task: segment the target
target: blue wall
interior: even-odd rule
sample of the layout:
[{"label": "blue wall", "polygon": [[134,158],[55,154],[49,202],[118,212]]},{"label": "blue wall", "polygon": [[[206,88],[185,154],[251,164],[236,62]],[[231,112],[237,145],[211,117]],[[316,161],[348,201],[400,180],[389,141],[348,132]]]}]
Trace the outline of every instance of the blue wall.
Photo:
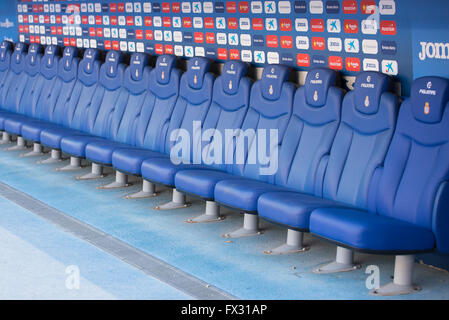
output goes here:
[{"label": "blue wall", "polygon": [[16,6],[15,1],[7,0],[0,0],[0,40],[11,40],[16,41],[18,38],[18,32],[16,12]]}]

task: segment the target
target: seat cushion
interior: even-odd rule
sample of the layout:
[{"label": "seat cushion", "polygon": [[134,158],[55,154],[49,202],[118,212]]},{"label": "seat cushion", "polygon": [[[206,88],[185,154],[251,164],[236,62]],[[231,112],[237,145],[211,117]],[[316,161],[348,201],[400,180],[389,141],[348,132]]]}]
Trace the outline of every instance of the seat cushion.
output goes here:
[{"label": "seat cushion", "polygon": [[309,226],[310,214],[315,209],[325,207],[343,207],[344,205],[328,200],[305,194],[294,192],[270,192],[259,196],[257,208],[259,216],[273,222],[284,225],[292,229],[303,231],[309,231]]},{"label": "seat cushion", "polygon": [[21,132],[22,136],[27,140],[31,140],[35,142],[40,142],[41,133],[44,129],[45,130],[51,129],[59,127],[55,124],[49,123],[50,122],[41,121],[35,120],[37,121],[29,121],[23,124]]},{"label": "seat cushion", "polygon": [[183,170],[178,172],[175,177],[175,187],[179,190],[191,194],[198,196],[206,200],[214,200],[214,192],[215,186],[219,181],[239,178],[243,178],[226,172],[210,169],[207,170]]},{"label": "seat cushion", "polygon": [[101,142],[108,141],[103,138],[95,136],[87,135],[75,135],[69,136],[64,137],[61,141],[61,150],[66,153],[74,156],[81,157],[85,157],[85,150],[86,146],[90,143],[97,142]]},{"label": "seat cushion", "polygon": [[64,137],[78,135],[88,135],[87,133],[72,129],[68,128],[60,127],[54,127],[56,128],[51,128],[43,130],[41,133],[41,138],[40,136],[41,143],[45,146],[47,146],[56,149],[60,149],[61,147],[61,141]]},{"label": "seat cushion", "polygon": [[435,246],[435,242],[433,234],[430,230],[399,220],[356,209],[332,208],[320,208],[312,212],[310,220],[310,231],[315,234],[322,237],[338,243],[344,245],[367,252],[394,253],[432,250]]},{"label": "seat cushion", "polygon": [[115,150],[122,148],[130,148],[130,145],[113,141],[104,140],[106,141],[101,141],[90,143],[86,146],[85,151],[85,157],[88,159],[97,163],[108,164],[108,165],[112,164],[112,155]]},{"label": "seat cushion", "polygon": [[5,128],[5,120],[16,115],[18,114],[16,114],[5,110],[1,110],[0,113],[0,130],[2,130],[2,132]]},{"label": "seat cushion", "polygon": [[13,134],[20,135],[21,133],[22,124],[33,119],[29,118],[23,115],[11,113],[9,114],[5,114],[4,122],[3,127],[6,132]]},{"label": "seat cushion", "polygon": [[143,161],[141,171],[142,177],[150,181],[174,187],[175,183],[175,177],[176,173],[182,170],[195,169],[207,169],[204,165],[186,164],[174,164],[168,156],[163,158],[151,158]]},{"label": "seat cushion", "polygon": [[113,167],[121,171],[137,175],[141,175],[141,167],[144,160],[151,158],[164,157],[168,157],[168,155],[153,151],[145,149],[135,148],[122,148],[114,151],[112,155],[112,163]]},{"label": "seat cushion", "polygon": [[287,190],[282,187],[260,181],[242,178],[240,179],[225,180],[217,183],[215,187],[214,194],[215,201],[244,211],[248,213],[253,213],[257,212],[257,206],[258,198],[263,194],[268,192],[285,191]]}]

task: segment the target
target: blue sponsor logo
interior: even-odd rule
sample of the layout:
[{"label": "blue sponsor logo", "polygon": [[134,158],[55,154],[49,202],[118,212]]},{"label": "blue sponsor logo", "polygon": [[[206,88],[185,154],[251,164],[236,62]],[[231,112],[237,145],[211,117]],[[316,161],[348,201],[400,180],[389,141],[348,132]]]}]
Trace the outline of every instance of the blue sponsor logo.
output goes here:
[{"label": "blue sponsor logo", "polygon": [[336,14],[340,13],[340,4],[339,2],[334,0],[335,1],[327,1],[326,4],[326,12],[329,14]]},{"label": "blue sponsor logo", "polygon": [[224,2],[216,2],[215,5],[215,12],[218,13],[224,13],[225,9]]},{"label": "blue sponsor logo", "polygon": [[306,1],[295,1],[294,6],[295,13],[306,13],[307,11],[307,6]]},{"label": "blue sponsor logo", "polygon": [[150,53],[154,53],[155,49],[153,44],[147,44],[145,47],[145,52]]},{"label": "blue sponsor logo", "polygon": [[382,41],[381,44],[381,50],[382,54],[387,55],[395,55],[397,52],[397,43],[394,41]]},{"label": "blue sponsor logo", "polygon": [[259,47],[264,46],[265,40],[264,41],[264,36],[260,35],[255,35],[254,34],[253,39],[254,46],[258,46]]},{"label": "blue sponsor logo", "polygon": [[206,48],[205,51],[205,56],[209,58],[216,58],[217,52],[216,54],[216,49],[214,48]]},{"label": "blue sponsor logo", "polygon": [[160,3],[152,3],[152,11],[155,12],[160,12],[161,8]]},{"label": "blue sponsor logo", "polygon": [[133,29],[127,29],[127,38],[130,39],[135,39],[135,33]]},{"label": "blue sponsor logo", "polygon": [[184,42],[191,43],[193,40],[193,36],[191,32],[184,32],[183,37]]},{"label": "blue sponsor logo", "polygon": [[108,12],[109,10],[109,5],[107,4],[102,4],[102,12]]},{"label": "blue sponsor logo", "polygon": [[288,53],[285,53],[281,54],[281,61],[285,64],[289,65],[293,65],[295,61],[295,60],[292,54]]},{"label": "blue sponsor logo", "polygon": [[82,28],[82,32],[84,36],[89,36],[89,29],[87,28]]},{"label": "blue sponsor logo", "polygon": [[326,65],[326,60],[324,56],[313,56],[311,60],[311,63],[315,66],[322,66]]}]

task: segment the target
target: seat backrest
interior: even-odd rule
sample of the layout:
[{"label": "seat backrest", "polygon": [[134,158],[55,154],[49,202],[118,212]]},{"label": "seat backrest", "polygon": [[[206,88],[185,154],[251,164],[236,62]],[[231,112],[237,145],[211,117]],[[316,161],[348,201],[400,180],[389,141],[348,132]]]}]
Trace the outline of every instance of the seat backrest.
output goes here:
[{"label": "seat backrest", "polygon": [[77,48],[73,47],[65,47],[61,58],[59,61],[57,78],[58,77],[61,84],[61,89],[56,102],[53,107],[53,111],[49,112],[51,116],[50,121],[57,124],[64,124],[64,119],[67,119],[68,107],[73,99],[75,102],[79,97],[74,92],[75,85],[77,80],[79,61]]},{"label": "seat backrest", "polygon": [[398,100],[396,96],[388,92],[389,84],[388,76],[375,72],[363,72],[358,75],[354,86],[354,90],[346,94],[343,101],[341,120],[331,151],[324,179],[323,192],[323,197],[365,209],[368,209],[371,184],[377,168],[382,166],[395,128],[398,108]]},{"label": "seat backrest", "polygon": [[[112,132],[112,139],[115,141],[125,143],[132,145],[136,145],[136,131],[142,109],[146,101],[148,93],[150,73],[151,69],[148,65],[149,60],[147,55],[142,53],[134,53],[131,57],[130,64],[125,70],[124,75],[123,86],[127,91],[128,95],[122,95],[122,98],[127,96],[126,104],[118,103],[117,109],[114,113],[113,122],[111,125],[112,128],[118,127],[118,131]],[[117,110],[123,107],[124,111]]]},{"label": "seat backrest", "polygon": [[117,133],[119,122],[122,116],[127,100],[129,94],[123,86],[123,81],[125,66],[122,62],[123,56],[121,52],[115,51],[109,51],[103,64],[100,69],[99,80],[100,88],[103,92],[100,103],[97,109],[91,107],[89,111],[92,117],[95,116],[95,122],[91,133],[98,136],[112,139]]},{"label": "seat backrest", "polygon": [[3,89],[5,86],[5,84],[7,88],[8,86],[6,83],[7,77],[10,70],[10,66],[12,50],[12,43],[8,41],[3,41],[0,45],[0,107],[2,107],[3,103]]},{"label": "seat backrest", "polygon": [[63,119],[63,125],[76,130],[80,130],[86,132],[92,132],[96,117],[96,112],[101,102],[103,91],[100,87],[99,82],[99,73],[101,65],[99,58],[99,52],[94,49],[87,49],[84,53],[83,59],[80,62],[78,68],[78,78],[68,105],[66,115]]},{"label": "seat backrest", "polygon": [[48,121],[51,119],[53,111],[61,90],[62,84],[61,80],[57,77],[60,55],[60,48],[57,46],[50,45],[45,48],[45,53],[41,60],[40,69],[40,78],[38,81],[42,82],[41,86],[42,88],[38,98],[35,110],[30,114],[35,118]]},{"label": "seat backrest", "polygon": [[448,252],[449,248],[449,218],[448,209],[449,197],[447,183],[449,176],[449,80],[436,77],[424,77],[414,81],[411,91],[411,97],[403,102],[400,111],[396,131],[386,158],[377,193],[377,210],[379,214],[402,220],[434,231],[439,249]]},{"label": "seat backrest", "polygon": [[[187,70],[182,76],[180,82],[180,93],[171,117],[166,139],[166,153],[170,154],[173,146],[181,139],[186,137],[182,137],[183,132],[188,134],[191,148],[189,154],[173,151],[173,156],[184,161],[192,161],[194,152],[193,144],[194,136],[200,132],[193,132],[196,120],[202,124],[212,101],[212,92],[214,80],[214,76],[209,71],[211,63],[210,60],[202,57],[196,57],[188,60]],[[201,126],[195,128],[195,131],[201,130]]]},{"label": "seat backrest", "polygon": [[[234,163],[232,167],[232,172],[247,177],[273,183],[277,169],[278,160],[277,153],[282,142],[287,126],[292,114],[292,110],[295,88],[292,82],[288,82],[289,72],[289,68],[282,65],[269,65],[264,68],[261,79],[253,84],[250,95],[249,109],[242,126],[241,138],[237,140]],[[270,162],[267,165],[262,157],[269,157]],[[270,163],[277,166],[275,168],[269,167]]]},{"label": "seat backrest", "polygon": [[42,55],[43,46],[35,43],[30,45],[28,49],[28,53],[25,60],[24,77],[22,80],[23,81],[24,89],[23,94],[18,107],[17,113],[29,116],[33,116],[33,112],[35,111],[37,103],[43,84],[40,74],[40,70]]},{"label": "seat backrest", "polygon": [[[240,129],[248,110],[251,85],[250,79],[246,77],[247,68],[247,64],[239,61],[229,61],[224,64],[221,75],[214,81],[212,102],[203,124],[203,135],[208,137],[208,141],[198,141],[202,145],[199,149],[202,153],[201,159],[203,163],[225,171],[232,163],[235,146],[235,137],[226,134],[226,130],[235,130]],[[225,159],[228,155],[228,160]]]},{"label": "seat backrest", "polygon": [[17,43],[11,56],[10,71],[7,75],[5,82],[7,84],[7,88],[5,84],[2,94],[2,108],[9,111],[13,112],[17,112],[26,82],[25,80],[26,76],[24,73],[26,58],[28,47],[25,43],[21,42]]},{"label": "seat backrest", "polygon": [[136,145],[151,150],[161,152],[165,152],[165,142],[171,117],[177,100],[179,95],[179,87],[181,74],[180,70],[176,68],[176,58],[171,55],[160,55],[157,60],[155,68],[151,70],[149,81],[149,91],[142,109],[137,126],[136,133]]},{"label": "seat backrest", "polygon": [[329,155],[340,121],[343,91],[335,86],[336,73],[329,69],[316,68],[308,72],[304,86],[299,88],[295,93],[292,116],[288,125],[279,154],[279,167],[275,183],[281,185],[286,186],[304,193],[313,194],[321,194],[322,180]]}]

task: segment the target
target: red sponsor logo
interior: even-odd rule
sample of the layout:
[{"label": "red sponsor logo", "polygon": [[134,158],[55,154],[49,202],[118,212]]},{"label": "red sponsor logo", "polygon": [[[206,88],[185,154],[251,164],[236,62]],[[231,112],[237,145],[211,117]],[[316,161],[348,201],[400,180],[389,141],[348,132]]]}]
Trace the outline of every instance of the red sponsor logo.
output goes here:
[{"label": "red sponsor logo", "polygon": [[240,60],[240,56],[239,51],[238,49],[230,49],[229,52],[229,58],[232,60]]},{"label": "red sponsor logo", "polygon": [[186,28],[191,28],[192,26],[192,21],[191,17],[184,17],[183,20],[183,27]]},{"label": "red sponsor logo", "polygon": [[108,10],[112,13],[115,13],[117,11],[117,7],[116,3],[111,3],[109,6],[110,9]]},{"label": "red sponsor logo", "polygon": [[325,43],[325,39],[322,37],[313,37],[312,40],[312,49],[315,50],[325,50],[326,46]]},{"label": "red sponsor logo", "polygon": [[90,28],[89,29],[89,33],[90,37],[95,37],[96,35],[96,29],[92,27]]},{"label": "red sponsor logo", "polygon": [[211,17],[205,17],[204,20],[204,24],[205,28],[209,29],[213,29],[214,27],[214,19]]},{"label": "red sponsor logo", "polygon": [[29,33],[29,26],[27,25],[24,26],[24,31],[25,33]]},{"label": "red sponsor logo", "polygon": [[252,20],[252,24],[253,30],[263,30],[264,27],[263,20],[262,18],[253,18]]},{"label": "red sponsor logo", "polygon": [[103,37],[103,28],[97,28],[97,37]]},{"label": "red sponsor logo", "polygon": [[62,19],[60,15],[57,15],[56,18],[56,22],[57,24],[61,24],[62,23]]},{"label": "red sponsor logo", "polygon": [[304,54],[300,53],[298,54],[297,55],[297,65],[301,67],[309,67],[310,65],[310,56],[308,54]]},{"label": "red sponsor logo", "polygon": [[219,48],[218,47],[217,52],[218,59],[223,60],[227,60],[228,58],[227,54],[227,50],[223,48]]},{"label": "red sponsor logo", "polygon": [[36,43],[40,43],[40,36],[36,35],[38,36],[35,36],[35,41]]},{"label": "red sponsor logo", "polygon": [[110,20],[111,25],[116,25],[118,24],[118,20],[117,16],[112,16],[111,15]]},{"label": "red sponsor logo", "polygon": [[[38,6],[39,10],[39,12],[43,12],[43,5],[42,4]],[[37,35],[36,38],[38,37]]]},{"label": "red sponsor logo", "polygon": [[133,26],[134,24],[134,17],[132,16],[127,16],[126,19],[126,24],[129,26]]},{"label": "red sponsor logo", "polygon": [[59,26],[57,28],[57,33],[58,35],[62,35],[63,33],[63,28]]},{"label": "red sponsor logo", "polygon": [[35,37],[31,35],[30,38],[30,43],[35,43]]},{"label": "red sponsor logo", "polygon": [[397,30],[396,23],[395,21],[381,21],[380,26],[380,30],[382,34],[387,35],[396,35]]},{"label": "red sponsor logo", "polygon": [[344,29],[345,33],[355,34],[359,32],[359,25],[357,20],[344,20]]},{"label": "red sponsor logo", "polygon": [[167,13],[171,12],[170,11],[170,3],[166,2],[163,2],[162,5],[162,12]]},{"label": "red sponsor logo", "polygon": [[346,14],[356,14],[358,9],[357,5],[357,1],[355,0],[344,0],[342,5],[343,9],[343,12]]},{"label": "red sponsor logo", "polygon": [[247,1],[240,1],[239,4],[239,12],[242,13],[249,13],[249,2]]},{"label": "red sponsor logo", "polygon": [[281,47],[284,48],[292,48],[293,46],[293,38],[290,36],[281,36],[280,41],[281,39]]},{"label": "red sponsor logo", "polygon": [[[23,25],[19,25],[19,33],[23,33],[24,32],[24,28]],[[52,34],[54,34],[53,31],[54,26],[53,28],[52,26]]]},{"label": "red sponsor logo", "polygon": [[292,29],[292,24],[291,19],[281,19],[279,20],[280,30],[283,31],[291,31]]},{"label": "red sponsor logo", "polygon": [[170,28],[171,26],[171,18],[169,17],[163,17],[163,26],[166,27]]},{"label": "red sponsor logo", "polygon": [[113,41],[112,44],[112,49],[115,50],[119,50],[120,46],[119,47],[119,42],[117,41]]},{"label": "red sponsor logo", "polygon": [[215,42],[215,33],[209,32],[208,31],[205,35],[206,43],[210,44],[214,44]]},{"label": "red sponsor logo", "polygon": [[69,16],[68,19],[68,23],[72,25],[74,24],[74,16]]},{"label": "red sponsor logo", "polygon": [[203,43],[204,41],[204,34],[201,32],[195,32],[194,35],[194,39],[195,43]]},{"label": "red sponsor logo", "polygon": [[145,30],[145,36],[146,40],[153,40],[154,36],[153,31],[151,30]]},{"label": "red sponsor logo", "polygon": [[137,30],[136,29],[135,36],[136,34],[136,39],[141,40],[143,40],[144,36],[143,30],[139,30],[141,29]]},{"label": "red sponsor logo", "polygon": [[82,15],[81,21],[82,19],[82,24],[88,24],[88,17],[84,15],[83,17]]},{"label": "red sponsor logo", "polygon": [[357,58],[348,57],[345,61],[346,69],[346,70],[356,72],[360,71],[360,60]]},{"label": "red sponsor logo", "polygon": [[172,3],[172,11],[175,13],[179,13],[180,11],[180,3],[178,2],[174,2],[176,3]]},{"label": "red sponsor logo", "polygon": [[38,5],[33,5],[33,12],[37,12],[38,10]]},{"label": "red sponsor logo", "polygon": [[96,15],[95,20],[96,25],[101,25],[102,23],[102,17],[101,16],[97,16]]},{"label": "red sponsor logo", "polygon": [[324,32],[324,20],[322,19],[311,19],[310,26],[311,24],[311,30],[314,32]]},{"label": "red sponsor logo", "polygon": [[64,45],[65,46],[70,46],[70,42],[69,38],[65,38],[63,39]]},{"label": "red sponsor logo", "polygon": [[165,45],[165,54],[173,54],[173,46],[171,45]]},{"label": "red sponsor logo", "polygon": [[35,15],[34,18],[34,23],[39,23],[38,15]]},{"label": "red sponsor logo", "polygon": [[155,44],[155,50],[156,54],[163,54],[163,45],[161,44]]},{"label": "red sponsor logo", "polygon": [[362,14],[375,14],[376,12],[376,1],[374,0],[362,0],[361,3],[361,10]]},{"label": "red sponsor logo", "polygon": [[112,44],[110,40],[106,40],[104,43],[104,46],[106,50],[111,50],[112,48]]},{"label": "red sponsor logo", "polygon": [[266,38],[266,43],[267,47],[274,48],[278,47],[278,37],[275,35],[267,35]]},{"label": "red sponsor logo", "polygon": [[70,38],[70,46],[75,47],[76,47],[76,39],[74,38]]},{"label": "red sponsor logo", "polygon": [[28,17],[26,14],[23,18],[24,23],[28,23]]},{"label": "red sponsor logo", "polygon": [[343,68],[343,61],[342,57],[336,56],[330,56],[328,60],[328,64],[330,69],[338,70],[342,70]]},{"label": "red sponsor logo", "polygon": [[145,16],[144,21],[144,25],[147,26],[151,27],[152,25],[152,17],[150,16]]},{"label": "red sponsor logo", "polygon": [[44,18],[44,22],[47,24],[51,23],[50,22],[50,17],[49,16],[45,16]]},{"label": "red sponsor logo", "polygon": [[117,7],[117,11],[119,12],[123,12],[125,11],[125,7],[124,3],[118,3]]},{"label": "red sponsor logo", "polygon": [[235,1],[228,1],[226,4],[226,9],[228,13],[236,13],[237,11],[237,6]]},{"label": "red sponsor logo", "polygon": [[228,18],[228,28],[231,29],[237,29],[238,27],[238,22],[237,18]]}]

